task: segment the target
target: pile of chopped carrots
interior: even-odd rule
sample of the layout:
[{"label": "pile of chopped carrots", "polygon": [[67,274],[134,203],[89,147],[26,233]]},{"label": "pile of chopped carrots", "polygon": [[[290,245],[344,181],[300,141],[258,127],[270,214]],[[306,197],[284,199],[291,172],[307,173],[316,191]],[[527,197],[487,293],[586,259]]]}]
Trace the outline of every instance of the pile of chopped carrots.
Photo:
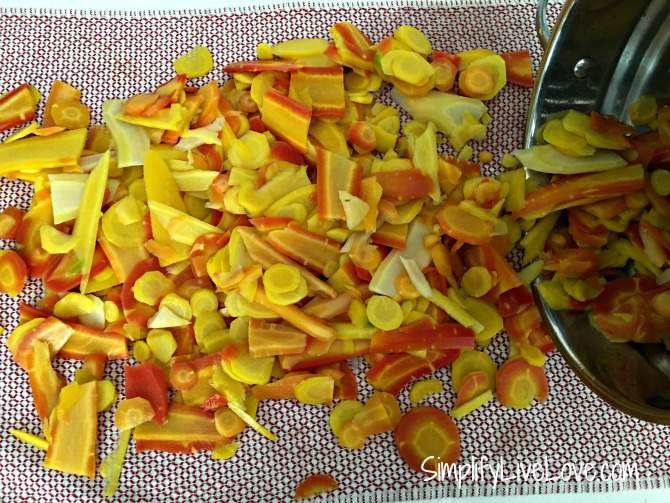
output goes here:
[{"label": "pile of chopped carrots", "polygon": [[[670,349],[670,183],[670,105],[659,106],[652,96],[643,96],[628,109],[630,123],[648,128],[645,134],[634,134],[633,128],[593,112],[589,115],[570,109],[545,123],[538,134],[538,145],[514,152],[514,156],[535,176],[539,173],[553,176],[548,183],[531,191],[525,198],[525,204],[510,210],[525,222],[535,222],[520,242],[524,252],[524,268],[520,274],[529,282],[542,275],[538,290],[549,307],[556,310],[589,310],[592,325],[613,342],[663,343]],[[502,177],[512,177],[514,172],[507,172]],[[527,181],[534,185],[535,177]]]},{"label": "pile of chopped carrots", "polygon": [[[549,397],[544,355],[554,348],[528,286],[545,269],[561,278],[593,271],[593,252],[573,244],[571,234],[553,231],[567,194],[588,186],[596,189],[573,202],[588,204],[638,189],[639,173],[625,162],[626,172],[569,177],[535,189],[519,168],[493,178],[482,176],[471,143],[483,139],[490,119],[486,104],[508,83],[533,86],[529,52],[497,54],[482,48],[455,54],[434,50],[422,31],[406,25],[375,45],[350,22],[332,26],[331,39],[299,39],[257,47],[258,60],[237,62],[224,68],[233,78],[194,87],[188,79],[207,75],[214,68],[210,51],[200,46],[173,62],[177,76],[149,92],[103,103],[104,124],[93,126],[80,90],[56,80],[47,98],[42,123],[30,122],[0,144],[0,174],[34,183],[35,196],[28,212],[6,207],[0,216],[0,238],[16,239],[16,250],[0,254],[0,291],[18,296],[28,277],[41,278],[48,294],[36,305],[20,304],[20,323],[6,341],[15,360],[27,372],[44,436],[13,430],[16,437],[46,452],[44,466],[67,473],[96,477],[97,414],[114,406],[119,445],[97,468],[106,481],[105,494],[114,494],[131,437],[139,453],[150,450],[185,453],[208,449],[216,460],[235,456],[240,433],[250,427],[271,442],[277,437],[256,420],[257,409],[264,400],[295,400],[311,406],[334,406],[328,423],[343,449],[361,449],[372,436],[393,431],[400,456],[414,470],[459,460],[460,442],[457,420],[497,397],[502,405],[520,410]],[[26,84],[0,98],[0,131],[33,121],[40,95]],[[450,412],[420,405],[402,413],[397,396],[411,381],[410,400],[416,405],[445,388],[431,373],[449,366],[457,403]],[[504,327],[510,336],[510,357],[499,369],[484,350]],[[125,399],[117,401],[118,390],[105,376],[105,361],[132,359],[125,368]],[[335,479],[318,473],[297,486],[297,499],[338,487]],[[350,360],[359,357],[368,360],[367,380],[377,391],[362,403]],[[69,384],[53,369],[54,357],[83,361]],[[389,83],[394,101],[412,117],[401,126],[399,109],[376,101],[377,92]],[[529,266],[518,274],[505,256],[520,242]],[[518,159],[506,154],[502,164],[514,169]],[[589,140],[568,145],[589,153]],[[441,155],[445,140],[457,155]],[[479,162],[492,162],[493,154],[482,151]],[[668,310],[665,297],[651,304]],[[655,198],[668,206],[667,191]]]}]

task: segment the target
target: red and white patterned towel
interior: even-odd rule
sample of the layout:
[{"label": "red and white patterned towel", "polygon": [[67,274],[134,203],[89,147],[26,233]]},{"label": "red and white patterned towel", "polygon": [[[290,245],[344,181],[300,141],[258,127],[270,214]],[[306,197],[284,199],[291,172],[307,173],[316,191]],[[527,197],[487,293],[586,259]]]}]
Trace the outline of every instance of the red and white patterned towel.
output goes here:
[{"label": "red and white patterned towel", "polygon": [[[463,464],[486,457],[506,461],[546,461],[550,475],[556,476],[565,463],[636,462],[640,481],[609,483],[598,477],[592,482],[536,482],[520,478],[493,486],[491,478],[475,481],[467,477],[460,489],[453,481],[423,482],[423,477],[410,471],[398,456],[390,433],[372,438],[361,451],[341,450],[327,426],[328,408],[286,402],[261,403],[258,419],[280,437],[274,444],[248,429],[241,437],[241,447],[233,461],[212,461],[207,453],[186,456],[157,453],[137,455],[131,446],[115,502],[271,502],[290,501],[296,483],[314,472],[329,472],[340,482],[340,490],[327,496],[327,500],[378,502],[466,495],[501,495],[669,487],[670,429],[635,420],[609,407],[578,381],[558,353],[551,356],[546,366],[551,388],[549,403],[524,411],[512,411],[492,402],[459,421]],[[530,48],[537,64],[541,53],[534,31],[535,2],[520,0],[496,1],[453,0],[437,7],[391,2],[373,8],[350,0],[339,7],[289,4],[267,8],[203,11],[124,13],[86,13],[0,9],[0,91],[4,92],[23,82],[33,83],[46,95],[54,78],[60,78],[84,90],[84,102],[94,110],[94,120],[99,121],[102,100],[150,90],[171,76],[171,61],[197,44],[207,45],[214,54],[216,66],[213,78],[223,79],[222,66],[231,61],[253,58],[256,43],[310,36],[328,37],[328,27],[337,21],[350,20],[375,40],[388,35],[399,24],[411,24],[424,31],[437,49],[453,52],[482,46],[501,51]],[[8,436],[9,427],[40,433],[25,373],[12,361],[4,343],[0,349],[0,501],[5,502],[26,501],[55,502],[101,501],[102,479],[92,481],[43,469],[43,453]],[[521,145],[530,91],[509,85],[490,105],[494,121],[481,147],[500,154]],[[0,179],[0,209],[12,204],[27,208],[31,194],[25,183]],[[100,415],[99,458],[111,451],[116,438],[112,411]],[[0,298],[0,324],[10,332],[18,322],[17,301],[2,294]],[[499,364],[506,356],[505,336],[499,335],[488,351]],[[38,283],[32,281],[18,300],[33,301],[43,293]],[[453,406],[454,396],[451,391],[427,401],[446,410]],[[122,390],[122,362],[109,364],[107,372]],[[58,362],[59,369],[70,379],[78,363]],[[364,378],[364,363],[358,362],[359,378],[365,396],[371,391]],[[450,390],[448,370],[437,373]],[[404,410],[409,407],[406,390],[401,396]]]}]

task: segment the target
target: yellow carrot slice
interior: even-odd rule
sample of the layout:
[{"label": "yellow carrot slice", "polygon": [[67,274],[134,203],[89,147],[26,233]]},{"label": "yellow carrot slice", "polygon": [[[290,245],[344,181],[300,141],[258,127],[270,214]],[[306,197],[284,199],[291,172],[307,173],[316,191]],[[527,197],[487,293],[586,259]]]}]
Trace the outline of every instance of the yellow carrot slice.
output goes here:
[{"label": "yellow carrot slice", "polygon": [[361,402],[354,400],[343,400],[334,407],[329,417],[329,424],[335,435],[339,437],[340,434],[345,424],[349,422],[356,414],[362,410],[364,406]]},{"label": "yellow carrot slice", "polygon": [[[97,434],[97,385],[92,381],[82,385],[73,382],[61,390],[55,416],[52,416],[53,425],[50,421],[51,438],[44,463],[45,467],[67,473],[82,475],[91,478],[95,477],[95,450]],[[73,442],[74,437],[79,440]]]},{"label": "yellow carrot slice", "polygon": [[432,378],[417,382],[411,387],[409,397],[412,404],[419,403],[429,396],[441,393],[445,390],[440,380]]},{"label": "yellow carrot slice", "polygon": [[434,68],[422,57],[417,53],[406,51],[392,50],[383,58],[394,56],[391,63],[392,75],[406,83],[415,86],[420,86],[426,83],[434,74]]},{"label": "yellow carrot slice", "polygon": [[213,58],[211,53],[207,47],[201,46],[196,46],[185,54],[181,56],[174,61],[173,66],[177,74],[185,74],[189,78],[203,77],[213,69]]},{"label": "yellow carrot slice", "polygon": [[472,412],[481,406],[487,403],[493,399],[493,394],[492,390],[488,390],[474,398],[452,409],[449,413],[453,418],[459,419]]},{"label": "yellow carrot slice", "polygon": [[75,292],[69,292],[64,296],[54,305],[53,312],[54,315],[60,318],[73,318],[87,314],[93,311],[95,307],[94,301],[88,296]]},{"label": "yellow carrot slice", "polygon": [[504,59],[498,55],[492,55],[474,60],[467,68],[461,72],[459,79],[459,90],[467,96],[484,100],[489,100],[497,95],[507,82],[506,64]]},{"label": "yellow carrot slice", "polygon": [[123,100],[106,100],[103,105],[103,117],[107,127],[114,139],[118,158],[118,167],[123,168],[133,166],[139,166],[143,164],[145,154],[148,150],[150,146],[150,140],[148,132],[145,128],[123,122],[117,117],[122,113]]},{"label": "yellow carrot slice", "polygon": [[64,102],[55,103],[51,109],[52,117],[56,125],[57,126],[69,129],[86,128],[90,125],[90,109],[78,101],[62,101]]},{"label": "yellow carrot slice", "polygon": [[266,290],[271,289],[278,294],[287,293],[292,291],[299,287],[301,278],[299,270],[292,266],[285,264],[277,264],[270,267],[263,275],[263,280]]},{"label": "yellow carrot slice", "polygon": [[13,142],[0,144],[0,176],[4,176],[15,171],[24,170],[40,171],[44,169],[76,165],[80,157],[86,140],[86,129],[81,128],[60,133],[46,137],[35,136],[21,139]]},{"label": "yellow carrot slice", "polygon": [[65,254],[72,250],[78,243],[78,237],[60,231],[51,225],[45,224],[40,227],[40,235],[41,245],[44,250],[51,254]]},{"label": "yellow carrot slice", "polygon": [[23,442],[33,446],[40,450],[46,451],[48,447],[48,441],[40,437],[20,430],[14,429],[9,430],[14,437]]},{"label": "yellow carrot slice", "polygon": [[348,309],[347,313],[349,318],[354,326],[362,328],[368,326],[368,321],[365,304],[357,299],[353,299]]},{"label": "yellow carrot slice", "polygon": [[[182,212],[186,212],[186,208],[179,193],[179,189],[166,163],[157,151],[153,150],[149,150],[144,157],[144,168],[143,168],[145,187],[148,202],[162,203]],[[156,241],[164,243],[170,243],[171,239],[170,234],[166,229],[164,224],[154,212],[150,212],[153,237]],[[161,265],[165,266],[170,264],[161,262]]]},{"label": "yellow carrot slice", "polygon": [[82,292],[86,291],[93,259],[96,243],[101,210],[107,184],[110,160],[110,154],[108,150],[101,158],[98,164],[91,173],[85,185],[81,201],[81,207],[86,208],[86,212],[80,212],[75,223],[72,234],[76,237],[77,243],[73,250],[81,265],[81,279],[80,288]]},{"label": "yellow carrot slice", "polygon": [[168,308],[166,307],[159,307],[157,312],[147,320],[147,327],[151,329],[166,328],[173,328],[186,326],[190,324],[189,320],[180,317]]},{"label": "yellow carrot slice", "polygon": [[495,377],[497,368],[491,357],[487,354],[481,351],[473,350],[464,350],[461,354],[452,364],[452,383],[455,390],[459,391],[461,385],[464,379],[470,372],[477,371],[484,371],[488,376],[491,386],[495,381]]},{"label": "yellow carrot slice", "polygon": [[309,287],[313,290],[322,293],[331,298],[336,298],[336,292],[331,286],[320,279],[304,267],[299,266],[290,259],[270,246],[260,237],[258,233],[251,229],[239,226],[238,231],[241,236],[247,251],[251,259],[259,263],[264,267],[268,268],[274,264],[279,263],[290,264],[299,268]]},{"label": "yellow carrot slice", "polygon": [[235,442],[231,442],[229,443],[223,443],[215,447],[212,451],[212,459],[217,460],[222,460],[226,461],[234,457],[236,453],[239,448],[239,443]]},{"label": "yellow carrot slice", "polygon": [[265,437],[272,441],[277,440],[276,436],[260,424],[243,409],[237,404],[231,402],[228,406],[231,410],[241,418],[245,423]]},{"label": "yellow carrot slice", "polygon": [[148,202],[149,209],[152,217],[152,228],[154,217],[158,224],[164,228],[172,240],[187,246],[192,246],[197,238],[206,234],[217,233],[222,233],[221,229],[205,222],[199,219],[193,217],[184,211],[180,211],[162,203],[150,199]]},{"label": "yellow carrot slice", "polygon": [[306,314],[296,307],[291,305],[287,306],[282,306],[272,303],[265,293],[263,287],[259,287],[257,291],[255,301],[276,314],[290,324],[319,340],[326,341],[332,341],[336,335],[334,329],[315,318]]},{"label": "yellow carrot slice", "polygon": [[150,305],[158,305],[160,300],[169,293],[174,291],[176,288],[175,284],[160,271],[148,271],[137,279],[132,288],[134,298],[138,301]]},{"label": "yellow carrot slice", "polygon": [[382,186],[378,183],[374,177],[366,177],[361,182],[361,199],[368,204],[369,210],[365,216],[362,223],[363,230],[368,231],[372,231],[376,228],[378,213],[378,205],[381,199],[383,191]]},{"label": "yellow carrot slice", "polygon": [[519,352],[522,358],[528,363],[533,366],[539,367],[543,367],[546,361],[546,357],[542,351],[537,347],[530,344],[522,344],[519,348]]},{"label": "yellow carrot slice", "polygon": [[445,296],[433,287],[431,296],[429,300],[443,310],[449,315],[464,326],[472,329],[477,334],[484,330],[484,326],[457,303]]},{"label": "yellow carrot slice", "polygon": [[138,340],[133,345],[133,358],[140,363],[150,360],[152,356],[151,350],[146,342],[142,340]]},{"label": "yellow carrot slice", "polygon": [[152,406],[150,402],[144,398],[140,397],[136,397],[131,399],[125,399],[120,402],[115,413],[115,424],[118,429],[122,431],[131,429],[153,419],[155,414]]},{"label": "yellow carrot slice", "polygon": [[217,410],[215,414],[215,426],[219,434],[227,438],[233,438],[243,431],[246,427],[246,423],[228,407],[224,407]]},{"label": "yellow carrot slice", "polygon": [[211,290],[203,288],[194,292],[190,299],[190,304],[192,313],[196,318],[205,313],[217,311],[219,303],[215,293]]},{"label": "yellow carrot slice", "polygon": [[228,152],[228,156],[233,166],[250,169],[257,169],[261,167],[268,161],[270,154],[270,147],[266,136],[260,133],[253,131],[249,131],[238,139],[234,140]]},{"label": "yellow carrot slice", "polygon": [[411,26],[401,25],[394,31],[394,38],[395,38],[406,45],[414,51],[424,56],[426,56],[430,54],[432,50],[431,44],[423,32]]},{"label": "yellow carrot slice", "polygon": [[159,360],[164,363],[168,363],[177,348],[177,344],[173,335],[169,330],[161,329],[152,329],[148,331],[146,342],[152,353]]},{"label": "yellow carrot slice", "polygon": [[323,54],[328,47],[328,41],[324,39],[312,38],[300,38],[298,39],[292,39],[273,45],[271,50],[274,55],[280,58],[294,59],[301,58]]},{"label": "yellow carrot slice", "polygon": [[485,267],[479,266],[475,266],[468,269],[464,274],[462,278],[462,286],[467,294],[478,298],[484,296],[491,289],[493,285],[491,273]]},{"label": "yellow carrot slice", "polygon": [[326,404],[331,402],[333,398],[334,388],[334,380],[332,376],[319,376],[305,379],[296,384],[294,389],[296,398],[302,403],[306,404],[315,405]]},{"label": "yellow carrot slice", "polygon": [[160,307],[164,307],[168,308],[177,315],[183,319],[190,320],[192,316],[192,310],[189,301],[172,291],[163,297],[160,302]]},{"label": "yellow carrot slice", "polygon": [[116,400],[117,396],[117,391],[115,385],[108,379],[96,381],[98,402],[97,408],[98,412],[101,412],[109,409]]},{"label": "yellow carrot slice", "polygon": [[467,310],[484,328],[475,335],[475,340],[479,346],[486,347],[493,337],[503,329],[503,320],[495,306],[481,299],[465,298],[463,302]]},{"label": "yellow carrot slice", "polygon": [[272,370],[274,363],[274,357],[253,358],[249,355],[239,355],[229,361],[222,361],[222,367],[232,378],[244,383],[252,385],[260,385],[267,384],[271,377]]},{"label": "yellow carrot slice", "polygon": [[402,310],[399,304],[389,297],[377,295],[370,298],[367,303],[366,311],[367,317],[371,324],[380,329],[388,331],[397,329],[402,324],[403,318]]}]

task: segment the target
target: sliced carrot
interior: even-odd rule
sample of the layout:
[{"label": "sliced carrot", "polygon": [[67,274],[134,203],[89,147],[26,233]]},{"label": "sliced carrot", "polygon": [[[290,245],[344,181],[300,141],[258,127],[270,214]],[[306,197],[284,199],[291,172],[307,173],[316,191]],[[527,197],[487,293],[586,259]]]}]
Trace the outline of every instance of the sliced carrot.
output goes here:
[{"label": "sliced carrot", "polygon": [[55,121],[53,117],[52,111],[55,104],[71,101],[79,102],[81,99],[81,90],[78,89],[60,80],[55,80],[52,85],[51,90],[47,99],[45,107],[43,125],[48,127],[55,125]]},{"label": "sliced carrot", "polygon": [[471,400],[482,393],[493,388],[494,384],[494,381],[486,371],[480,370],[470,372],[464,376],[461,382],[456,402],[456,405],[459,406]]},{"label": "sliced carrot", "polygon": [[322,149],[317,149],[317,202],[318,214],[320,218],[345,219],[344,209],[339,198],[339,192],[344,191],[356,197],[360,194],[362,171],[361,166],[341,155]]},{"label": "sliced carrot", "polygon": [[349,421],[343,425],[338,435],[339,445],[347,449],[361,449],[365,444],[367,437],[353,421]]},{"label": "sliced carrot", "polygon": [[78,101],[65,101],[53,105],[51,112],[55,125],[70,129],[85,128],[89,126],[90,120],[90,109]]},{"label": "sliced carrot", "polygon": [[486,67],[467,67],[461,74],[459,80],[459,90],[465,95],[470,97],[479,98],[489,94],[495,89],[495,77]]},{"label": "sliced carrot", "polygon": [[484,244],[490,241],[493,237],[493,232],[494,226],[490,221],[481,219],[467,212],[458,206],[450,205],[446,205],[437,213],[437,219],[440,225],[446,234],[455,239],[470,244]]},{"label": "sliced carrot", "polygon": [[375,392],[365,404],[362,409],[355,414],[352,418],[353,422],[365,436],[370,436],[393,430],[400,420],[401,414],[398,402],[395,396],[389,393],[383,392]]},{"label": "sliced carrot", "polygon": [[12,250],[0,250],[0,292],[8,294],[15,297],[22,291],[28,277],[28,270],[26,264],[18,253]]},{"label": "sliced carrot", "polygon": [[263,320],[259,320],[251,319],[249,323],[248,336],[249,352],[255,358],[270,356],[280,355],[303,354],[307,343],[307,335],[303,332],[285,324],[275,323],[268,323]]},{"label": "sliced carrot", "polygon": [[246,423],[228,407],[224,407],[217,410],[214,417],[216,429],[218,433],[227,438],[233,438],[246,429]]},{"label": "sliced carrot", "polygon": [[290,305],[284,306],[273,303],[268,297],[262,287],[259,287],[256,293],[256,301],[279,316],[292,325],[319,340],[330,341],[335,338],[335,332],[333,328],[319,320],[302,312],[299,308]]},{"label": "sliced carrot", "polygon": [[294,390],[296,398],[301,402],[306,404],[315,405],[326,404],[332,402],[334,391],[334,379],[330,376],[316,376],[302,380],[296,384]]},{"label": "sliced carrot", "polygon": [[115,424],[121,431],[131,429],[137,426],[153,419],[155,414],[154,410],[150,402],[144,398],[139,397],[129,399],[125,399],[120,402],[115,413]]},{"label": "sliced carrot", "polygon": [[467,376],[476,371],[483,371],[488,377],[487,381],[492,384],[494,383],[496,374],[496,366],[490,356],[482,351],[472,350],[467,350],[462,352],[460,356],[455,360],[452,366],[452,382],[455,390],[459,393],[463,382]]},{"label": "sliced carrot", "polygon": [[313,376],[312,372],[300,371],[288,373],[282,378],[267,384],[254,386],[251,390],[252,395],[259,400],[286,400],[295,399],[295,386],[302,381]]},{"label": "sliced carrot", "polygon": [[384,197],[396,201],[403,201],[427,197],[433,191],[433,183],[431,178],[418,169],[413,168],[404,170],[379,172],[374,175],[377,181],[382,187]]},{"label": "sliced carrot", "polygon": [[337,489],[339,483],[330,475],[321,473],[312,475],[303,480],[296,488],[294,496],[297,500],[312,498],[319,494],[333,491]]},{"label": "sliced carrot", "polygon": [[496,395],[499,401],[504,405],[510,408],[517,409],[524,409],[530,407],[535,399],[541,402],[546,401],[549,392],[547,379],[543,368],[531,365],[524,358],[518,357],[507,361],[504,365],[501,366],[496,376]]},{"label": "sliced carrot", "polygon": [[18,208],[12,207],[7,207],[0,214],[0,239],[5,239],[10,240],[15,239],[19,226],[23,218],[24,212]]},{"label": "sliced carrot", "polygon": [[291,74],[289,96],[296,98],[308,94],[313,117],[327,117],[338,118],[344,116],[345,110],[345,96],[343,71],[341,67],[334,66],[318,68],[302,68]]},{"label": "sliced carrot", "polygon": [[329,424],[335,435],[339,437],[340,434],[344,426],[352,420],[354,416],[362,410],[364,406],[362,403],[355,400],[343,400],[334,407],[329,417]]},{"label": "sliced carrot", "polygon": [[269,129],[285,140],[299,151],[304,153],[307,149],[307,138],[312,112],[310,108],[295,100],[281,94],[272,87],[265,94],[263,98],[263,104],[261,111],[262,120]]},{"label": "sliced carrot", "polygon": [[50,351],[48,343],[41,340],[36,340],[32,345],[31,353],[28,358],[28,366],[27,371],[36,409],[41,418],[48,418],[51,412],[55,407],[59,397],[59,393],[63,385],[63,380],[52,367]]},{"label": "sliced carrot", "polygon": [[530,53],[527,49],[522,51],[507,52],[500,55],[505,61],[506,65],[507,80],[522,87],[532,87],[534,83],[532,72],[532,62]]},{"label": "sliced carrot", "polygon": [[196,384],[198,379],[197,374],[191,365],[184,361],[176,361],[170,366],[169,379],[170,384],[176,389],[180,391],[188,390]]},{"label": "sliced carrot", "polygon": [[347,140],[353,145],[357,152],[362,153],[368,153],[375,149],[376,145],[376,138],[375,133],[371,126],[367,122],[361,121],[354,121],[349,127],[347,134]]},{"label": "sliced carrot", "polygon": [[394,433],[395,442],[401,457],[415,471],[422,472],[422,468],[436,470],[438,463],[454,463],[460,458],[460,437],[458,428],[449,415],[434,407],[423,406],[412,409],[402,417]]},{"label": "sliced carrot", "polygon": [[431,65],[433,67],[435,75],[435,87],[440,91],[447,92],[453,89],[456,79],[458,68],[455,64],[448,60],[438,60],[434,59]]},{"label": "sliced carrot", "polygon": [[[321,274],[329,264],[336,264],[339,258],[340,244],[322,235],[307,231],[294,222],[284,228],[271,231],[266,238],[267,242],[280,252],[306,267]],[[281,267],[289,267],[284,265]]]}]

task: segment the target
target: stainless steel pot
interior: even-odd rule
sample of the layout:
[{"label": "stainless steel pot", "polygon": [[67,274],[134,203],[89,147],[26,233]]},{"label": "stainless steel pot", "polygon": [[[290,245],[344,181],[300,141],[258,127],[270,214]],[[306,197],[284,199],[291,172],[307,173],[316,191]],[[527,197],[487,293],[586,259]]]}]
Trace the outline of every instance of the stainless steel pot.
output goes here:
[{"label": "stainless steel pot", "polygon": [[[552,114],[571,108],[587,112],[594,111],[613,116],[625,122],[629,105],[643,94],[653,94],[662,101],[670,98],[670,0],[567,0],[552,31],[546,25],[547,0],[539,0],[537,23],[539,37],[546,49],[532,97],[525,137],[526,147],[533,144],[536,129]],[[581,380],[603,399],[617,409],[632,416],[655,423],[670,424],[670,353],[660,344],[612,343],[593,329],[584,313],[550,310],[535,289],[536,299],[560,352]]]}]

